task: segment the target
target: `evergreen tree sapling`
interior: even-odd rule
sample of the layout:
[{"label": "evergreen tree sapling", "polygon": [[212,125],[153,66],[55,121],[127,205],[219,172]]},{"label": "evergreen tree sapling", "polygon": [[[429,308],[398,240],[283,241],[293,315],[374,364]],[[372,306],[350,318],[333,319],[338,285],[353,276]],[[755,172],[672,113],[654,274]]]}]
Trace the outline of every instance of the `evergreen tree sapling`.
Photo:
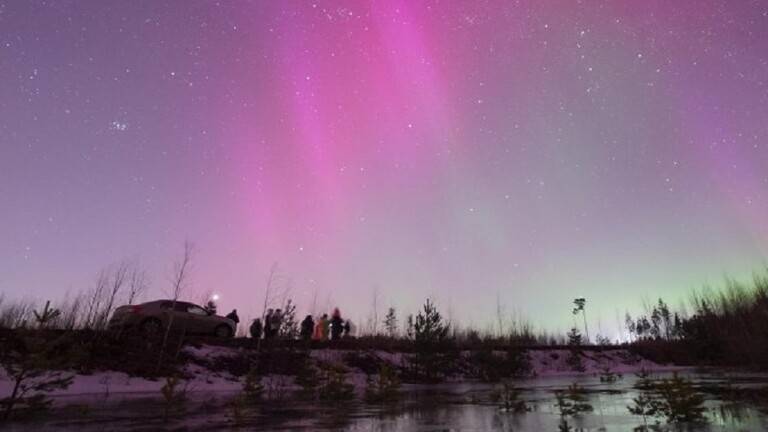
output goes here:
[{"label": "evergreen tree sapling", "polygon": [[288,299],[284,307],[282,314],[282,320],[279,332],[281,338],[292,340],[297,338],[299,334],[299,322],[296,316],[296,306],[291,299]]},{"label": "evergreen tree sapling", "polygon": [[390,307],[384,319],[383,323],[388,336],[392,338],[397,337],[397,324],[398,324],[396,316],[396,311],[394,307]]},{"label": "evergreen tree sapling", "polygon": [[30,411],[45,409],[52,403],[46,395],[52,391],[67,389],[73,380],[73,374],[61,372],[72,365],[78,354],[72,350],[73,345],[69,339],[69,332],[56,337],[50,337],[42,330],[60,315],[57,309],[50,309],[50,303],[46,302],[45,308],[39,312],[33,312],[38,326],[38,330],[19,330],[4,343],[5,347],[0,352],[0,368],[4,369],[6,376],[11,383],[11,394],[0,400],[0,406],[3,410],[2,416],[6,420],[10,418],[15,409],[21,406]]}]

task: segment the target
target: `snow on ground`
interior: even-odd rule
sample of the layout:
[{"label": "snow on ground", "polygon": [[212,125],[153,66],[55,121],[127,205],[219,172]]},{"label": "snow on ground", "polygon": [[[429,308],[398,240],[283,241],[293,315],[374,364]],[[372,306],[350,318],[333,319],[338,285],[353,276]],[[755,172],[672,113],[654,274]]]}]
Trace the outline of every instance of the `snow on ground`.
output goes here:
[{"label": "snow on ground", "polygon": [[592,375],[607,371],[624,374],[629,373],[635,373],[644,370],[651,372],[656,372],[677,370],[685,368],[667,365],[661,365],[633,354],[626,350],[621,349],[598,351],[584,351],[582,356],[583,372],[574,371],[567,361],[570,354],[569,350],[561,349],[543,349],[541,350],[532,350],[528,352],[532,368],[536,376],[551,376],[587,374]]},{"label": "snow on ground", "polygon": [[[71,385],[66,390],[55,390],[48,394],[51,396],[100,395],[108,396],[122,394],[133,394],[142,396],[151,395],[160,395],[160,390],[166,383],[165,379],[149,379],[137,377],[131,377],[124,373],[111,371],[104,371],[87,375],[76,374]],[[240,390],[243,385],[235,378],[216,377],[202,371],[191,380],[181,380],[179,387],[188,392],[202,391],[209,392],[232,392]],[[3,375],[3,379],[0,379],[0,397],[12,394],[13,383]]]},{"label": "snow on ground", "polygon": [[[166,383],[165,378],[151,379],[136,377],[132,377],[122,372],[110,371],[100,371],[90,374],[75,374],[72,384],[66,389],[53,391],[48,394],[54,396],[101,395],[105,396],[134,394],[138,396],[159,395],[161,389]],[[183,375],[195,377],[189,380],[181,380],[179,388],[188,392],[204,391],[209,392],[233,392],[238,391],[242,388],[242,384],[238,378],[224,372],[214,372],[199,365],[190,363],[183,369]],[[225,355],[231,356],[238,354],[236,349],[204,346],[200,348],[186,347],[190,354],[201,359],[208,359]],[[0,398],[11,394],[14,383],[7,378],[5,371],[0,368]]]},{"label": "snow on ground", "polygon": [[[568,349],[538,349],[527,351],[533,374],[540,377],[567,375],[580,375],[585,374],[592,375],[607,371],[618,373],[635,373],[644,370],[652,372],[672,371],[686,368],[669,365],[661,365],[633,354],[626,350],[620,349],[597,351],[583,351],[581,359],[585,371],[576,371],[568,364],[567,359],[571,355]],[[315,350],[310,354],[313,359],[333,364],[343,364],[343,356],[354,351],[338,350]],[[407,354],[398,352],[390,352],[378,350],[366,352],[381,360],[397,367],[406,367]],[[467,350],[463,355],[467,356],[470,354]],[[503,355],[503,351],[496,354]]]},{"label": "snow on ground", "polygon": [[[142,378],[133,378],[123,373],[109,371],[107,372],[100,372],[88,375],[83,375],[79,374],[74,376],[73,382],[66,390],[55,390],[48,394],[53,395],[102,394],[111,394],[123,392],[142,393],[154,393],[159,391],[163,384],[161,381],[154,381]],[[3,372],[0,382],[0,395],[10,395],[13,388],[13,384]]]},{"label": "snow on ground", "polygon": [[199,359],[212,360],[218,357],[233,357],[245,351],[243,348],[236,348],[211,345],[201,345],[199,346],[188,346],[184,347],[184,351],[188,354]]},{"label": "snow on ground", "polygon": [[[685,368],[669,365],[661,365],[639,357],[621,349],[598,351],[584,351],[582,360],[585,370],[581,372],[574,371],[567,361],[570,351],[563,349],[540,349],[528,351],[533,373],[539,377],[575,375],[594,375],[608,370],[615,373],[634,373],[644,369],[650,372],[655,372],[679,370]],[[65,390],[57,390],[51,393],[52,396],[102,395],[107,396],[158,396],[166,380],[162,378],[156,380],[129,376],[124,373],[111,371],[102,371],[87,375],[75,374],[73,384]],[[186,347],[186,352],[196,358],[199,362],[191,362],[184,369],[184,375],[194,377],[188,380],[181,380],[180,387],[189,393],[200,392],[239,392],[242,388],[242,380],[226,372],[209,370],[204,365],[221,356],[236,356],[242,353],[242,349],[206,345],[198,347]],[[297,388],[291,376],[273,375],[261,379],[266,391],[289,391]],[[310,355],[314,360],[330,364],[343,365],[344,355],[352,351],[323,349],[311,351]],[[369,351],[368,353],[395,366],[404,366],[407,354],[382,351]],[[346,380],[355,386],[357,392],[361,393],[366,385],[366,376],[362,371],[345,367],[350,370]],[[4,374],[0,372],[0,397],[11,394],[13,384]],[[462,377],[453,377],[451,381],[461,381]]]}]

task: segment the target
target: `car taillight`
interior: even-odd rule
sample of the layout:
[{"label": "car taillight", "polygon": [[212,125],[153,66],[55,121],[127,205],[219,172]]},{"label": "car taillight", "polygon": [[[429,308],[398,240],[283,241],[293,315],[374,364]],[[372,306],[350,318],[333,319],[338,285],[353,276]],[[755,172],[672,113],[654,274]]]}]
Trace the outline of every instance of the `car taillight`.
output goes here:
[{"label": "car taillight", "polygon": [[142,310],[141,306],[131,306],[130,310],[129,311],[130,313],[139,314],[140,314]]}]

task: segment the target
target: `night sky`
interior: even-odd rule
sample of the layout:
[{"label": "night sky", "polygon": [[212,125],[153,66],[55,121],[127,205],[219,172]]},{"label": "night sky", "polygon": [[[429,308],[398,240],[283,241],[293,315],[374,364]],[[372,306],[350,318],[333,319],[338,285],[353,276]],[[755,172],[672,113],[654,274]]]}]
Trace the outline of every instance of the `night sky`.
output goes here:
[{"label": "night sky", "polygon": [[253,315],[262,301],[264,281],[273,261],[292,281],[301,316],[314,297],[320,309],[337,305],[355,320],[368,315],[374,290],[380,306],[414,312],[428,295],[456,320],[482,327],[494,323],[497,297],[507,314],[518,313],[553,331],[570,326],[572,297],[585,296],[592,325],[616,331],[616,316],[662,294],[673,305],[703,283],[718,284],[725,273],[742,278],[763,267],[768,249],[768,2],[764,1],[317,1],[0,1],[0,290],[7,298],[54,299],[92,287],[99,269],[124,259],[136,261],[150,273],[152,297],[165,295],[170,271],[187,239],[196,245],[189,298],[211,290],[221,294],[221,309],[239,308],[242,316]]}]

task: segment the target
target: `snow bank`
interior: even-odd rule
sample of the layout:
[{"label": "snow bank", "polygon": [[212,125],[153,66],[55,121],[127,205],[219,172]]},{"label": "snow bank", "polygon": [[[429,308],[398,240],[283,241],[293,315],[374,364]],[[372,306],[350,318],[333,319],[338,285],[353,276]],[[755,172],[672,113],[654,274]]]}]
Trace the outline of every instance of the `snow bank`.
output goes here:
[{"label": "snow bank", "polygon": [[[565,349],[536,349],[527,352],[534,375],[540,377],[574,375],[592,375],[607,371],[624,374],[635,373],[643,369],[652,372],[673,371],[685,368],[668,365],[661,365],[635,355],[626,350],[583,351],[581,355],[584,371],[575,371],[567,362],[570,352]],[[241,390],[243,380],[225,371],[213,371],[206,367],[219,357],[235,357],[243,354],[245,349],[203,345],[198,347],[185,347],[185,353],[195,358],[183,368],[183,376],[193,378],[181,381],[180,387],[190,393],[199,392],[237,392]],[[71,396],[84,395],[109,397],[120,395],[124,397],[137,396],[158,396],[166,380],[131,377],[124,373],[111,371],[103,371],[87,375],[75,375],[72,385],[68,389],[51,392],[52,396]],[[405,366],[408,354],[383,351],[356,351],[323,349],[311,351],[310,356],[315,362],[338,365],[348,371],[347,380],[354,385],[357,392],[361,393],[366,385],[366,373],[344,363],[345,355],[355,352],[363,356],[372,356],[397,368]],[[293,376],[273,376],[263,377],[262,383],[268,391],[292,390],[297,388]],[[11,393],[13,384],[0,368],[0,398]],[[452,382],[467,380],[464,376],[450,377]]]},{"label": "snow bank", "polygon": [[607,371],[615,373],[634,373],[644,370],[651,372],[669,371],[683,369],[679,367],[667,365],[661,365],[633,354],[626,350],[582,351],[581,356],[584,371],[576,371],[566,361],[571,354],[569,350],[563,349],[529,350],[528,353],[533,372],[538,376],[583,375],[592,375]]}]

